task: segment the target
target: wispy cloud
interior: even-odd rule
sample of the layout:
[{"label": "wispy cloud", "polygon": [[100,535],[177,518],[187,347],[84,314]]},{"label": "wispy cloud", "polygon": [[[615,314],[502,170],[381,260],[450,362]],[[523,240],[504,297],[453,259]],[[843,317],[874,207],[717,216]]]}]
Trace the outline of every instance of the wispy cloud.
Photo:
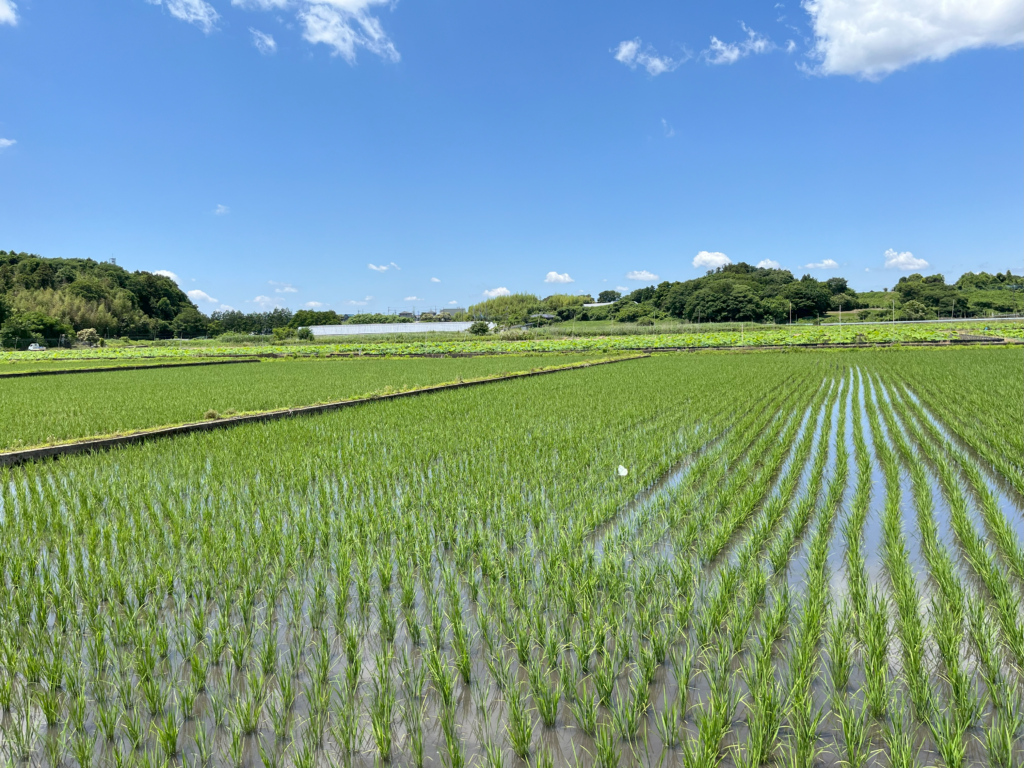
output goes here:
[{"label": "wispy cloud", "polygon": [[732,64],[740,59],[752,54],[762,54],[774,50],[775,46],[770,39],[754,31],[741,22],[741,27],[747,34],[747,39],[738,43],[725,43],[712,35],[709,48],[704,50],[701,55],[710,64]]},{"label": "wispy cloud", "polygon": [[288,283],[273,281],[268,281],[268,284],[274,286],[275,293],[297,293],[299,289]]},{"label": "wispy cloud", "polygon": [[698,268],[704,267],[714,269],[732,263],[731,259],[726,254],[719,252],[700,251],[694,258],[692,262],[693,267]]},{"label": "wispy cloud", "polygon": [[374,296],[367,295],[364,300],[349,300],[344,303],[355,306],[364,306],[373,300]]},{"label": "wispy cloud", "polygon": [[682,59],[676,60],[666,56],[658,56],[651,46],[643,46],[642,40],[638,37],[631,40],[623,40],[613,51],[614,58],[632,69],[640,66],[646,69],[650,75],[655,76],[663,73],[672,71],[685,61],[688,56]]},{"label": "wispy cloud", "polygon": [[322,302],[314,301],[308,301],[303,304],[304,307],[311,309],[315,309],[326,306],[326,304]]},{"label": "wispy cloud", "polygon": [[8,24],[12,26],[16,25],[18,21],[16,11],[17,5],[11,0],[0,0],[0,24]]},{"label": "wispy cloud", "polygon": [[403,299],[405,302],[423,301],[423,299],[416,296],[408,296]]},{"label": "wispy cloud", "polygon": [[549,283],[566,284],[574,282],[568,273],[559,274],[555,271],[549,271],[544,280],[545,283]]},{"label": "wispy cloud", "polygon": [[229,207],[221,204],[218,204],[214,210],[214,214],[220,216],[227,215],[230,211]]},{"label": "wispy cloud", "polygon": [[451,306],[454,306],[458,304],[458,301],[454,300],[450,301],[447,303]]},{"label": "wispy cloud", "polygon": [[488,298],[493,298],[501,296],[507,296],[512,294],[506,287],[499,287],[497,288],[483,291],[483,295]]},{"label": "wispy cloud", "polygon": [[375,265],[371,263],[368,264],[368,269],[379,272],[385,272],[391,269],[400,270],[400,267],[392,261],[389,265]]},{"label": "wispy cloud", "polygon": [[218,310],[223,312],[232,311],[237,311],[233,306],[226,304],[220,304]]},{"label": "wispy cloud", "polygon": [[441,282],[438,278],[434,277],[432,277],[431,276],[430,281],[434,283],[439,283]]},{"label": "wispy cloud", "polygon": [[924,259],[915,257],[911,252],[898,252],[892,248],[885,251],[885,268],[890,269],[896,269],[904,271],[911,271],[926,268],[930,266],[928,262]]},{"label": "wispy cloud", "polygon": [[839,264],[833,259],[825,259],[819,262],[812,262],[802,266],[807,269],[814,269],[831,270],[839,268]]},{"label": "wispy cloud", "polygon": [[646,270],[639,270],[637,271],[631,271],[625,274],[626,279],[634,281],[653,281],[659,279],[659,276]]},{"label": "wispy cloud", "polygon": [[666,119],[662,118],[661,120],[663,131],[665,138],[673,138],[675,134],[674,128],[668,123]]},{"label": "wispy cloud", "polygon": [[[0,151],[1,151],[17,143],[17,141],[12,139],[0,138]],[[1,4],[4,0],[0,0]]]},{"label": "wispy cloud", "polygon": [[397,62],[402,58],[383,28],[379,19],[369,12],[370,6],[388,4],[388,0],[319,0],[305,3],[297,15],[304,28],[303,36],[308,41],[315,44],[321,43],[333,48],[332,53],[341,57],[351,64],[355,62],[357,49],[362,48],[392,62]]},{"label": "wispy cloud", "polygon": [[258,295],[251,301],[265,310],[270,309],[280,305],[278,300],[264,295]]},{"label": "wispy cloud", "polygon": [[203,0],[146,0],[152,4],[165,6],[170,14],[176,18],[199,27],[205,33],[209,33],[214,29],[219,16],[213,6]]},{"label": "wispy cloud", "polygon": [[631,290],[627,287],[623,286],[616,286],[615,289],[616,290],[620,292],[628,292]]},{"label": "wispy cloud", "polygon": [[195,289],[187,291],[189,298],[195,301],[201,301],[209,303],[219,303],[218,299],[212,297],[202,290]]},{"label": "wispy cloud", "polygon": [[780,269],[781,267],[780,263],[774,260],[770,259],[765,259],[758,262],[757,267],[767,269]]},{"label": "wispy cloud", "polygon": [[253,37],[253,44],[262,54],[267,55],[272,54],[276,52],[277,45],[272,35],[263,32],[254,28],[248,28]]},{"label": "wispy cloud", "polygon": [[176,274],[171,271],[167,270],[157,270],[152,273],[155,275],[163,276],[171,279],[176,283],[180,283],[180,278]]}]

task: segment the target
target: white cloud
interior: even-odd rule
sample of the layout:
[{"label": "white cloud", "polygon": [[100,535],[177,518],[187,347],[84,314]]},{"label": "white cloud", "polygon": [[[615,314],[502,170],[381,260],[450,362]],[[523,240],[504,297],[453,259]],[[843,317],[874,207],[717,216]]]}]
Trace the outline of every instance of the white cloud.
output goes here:
[{"label": "white cloud", "polygon": [[559,274],[555,271],[549,271],[544,280],[545,283],[549,283],[566,284],[574,282],[568,273]]},{"label": "white cloud", "polygon": [[732,64],[740,59],[752,54],[763,54],[775,49],[775,45],[768,38],[754,31],[741,22],[741,27],[747,34],[747,39],[738,43],[724,43],[716,37],[712,36],[709,48],[702,52],[703,57],[709,64]]},{"label": "white cloud", "polygon": [[264,11],[278,9],[286,9],[291,0],[230,0],[233,6],[254,10],[262,10]]},{"label": "white cloud", "polygon": [[500,296],[504,296],[511,295],[511,292],[505,287],[499,287],[497,288],[483,291],[483,296],[490,298],[494,298]]},{"label": "white cloud", "polygon": [[667,138],[671,138],[675,136],[675,132],[671,125],[663,117],[661,121],[664,135]]},{"label": "white cloud", "polygon": [[678,67],[686,59],[674,60],[669,57],[659,57],[650,46],[643,48],[641,38],[630,40],[622,41],[614,51],[614,58],[632,69],[639,65],[643,67],[653,76],[672,71]]},{"label": "white cloud", "polygon": [[430,281],[434,283],[439,283],[441,282],[438,278],[434,277],[432,277],[431,276]]},{"label": "white cloud", "polygon": [[253,45],[264,55],[275,53],[277,45],[272,35],[271,35],[250,27],[249,30],[253,37]]},{"label": "white cloud", "polygon": [[1024,41],[1024,3],[1016,0],[895,0],[805,0],[804,7],[811,17],[815,38],[813,55],[820,62],[814,71],[824,75],[843,74],[877,80],[897,70],[921,61],[938,61],[964,49],[1017,45]]},{"label": "white cloud", "polygon": [[701,267],[712,268],[718,268],[732,263],[731,259],[723,253],[719,252],[715,252],[701,251],[693,258],[692,263],[693,267],[697,268]]},{"label": "white cloud", "polygon": [[157,270],[152,274],[170,278],[172,280],[176,283],[180,283],[180,278],[174,273],[168,270]]},{"label": "white cloud", "polygon": [[[0,151],[9,147],[17,143],[16,140],[3,138],[0,138]],[[0,0],[1,4],[4,0]]]},{"label": "white cloud", "polygon": [[804,265],[804,268],[811,269],[820,269],[831,270],[839,268],[839,264],[832,259],[824,259],[823,261],[811,263]]},{"label": "white cloud", "polygon": [[451,300],[453,301],[449,301],[448,303],[453,306],[458,304],[459,303],[455,300]]},{"label": "white cloud", "polygon": [[356,306],[364,306],[370,302],[375,297],[367,295],[364,300],[350,300],[344,303],[351,305]]},{"label": "white cloud", "polygon": [[303,304],[304,307],[311,309],[316,309],[321,307],[326,306],[323,302],[313,301],[308,301]]},{"label": "white cloud", "polygon": [[391,269],[401,270],[396,263],[392,262],[387,265],[375,265],[371,263],[368,264],[368,268],[375,271],[381,272],[385,272]]},{"label": "white cloud", "polygon": [[204,291],[196,289],[188,291],[187,294],[189,298],[195,301],[202,301],[210,303],[219,303],[219,300],[212,297]]},{"label": "white cloud", "polygon": [[225,304],[221,304],[218,308],[219,311],[237,311],[233,306]]},{"label": "white cloud", "polygon": [[384,30],[378,18],[368,12],[371,5],[388,4],[388,0],[317,0],[306,4],[297,16],[304,26],[304,38],[311,43],[322,43],[334,48],[333,55],[339,55],[351,64],[355,61],[357,48],[361,47],[395,63],[400,60],[400,55]]},{"label": "white cloud", "polygon": [[0,0],[0,24],[9,24],[13,26],[17,24],[17,18],[16,11],[17,5],[11,0]]},{"label": "white cloud", "polygon": [[409,302],[418,301],[422,301],[424,300],[416,296],[408,296],[403,299],[403,300]]},{"label": "white cloud", "polygon": [[926,260],[920,258],[914,257],[911,252],[898,252],[892,248],[885,251],[885,268],[890,269],[898,269],[904,271],[911,271],[926,268],[930,266]]},{"label": "white cloud", "polygon": [[791,39],[786,41],[786,46],[785,50],[788,55],[796,51],[797,46],[795,42]]},{"label": "white cloud", "polygon": [[251,303],[255,303],[265,310],[280,306],[278,300],[264,295],[258,295],[253,299]]},{"label": "white cloud", "polygon": [[621,286],[617,286],[616,285],[615,290],[622,292],[628,292],[631,290],[627,287]]},{"label": "white cloud", "polygon": [[[625,275],[626,279],[636,281],[653,281],[659,279],[659,276],[646,270],[640,270],[638,271],[630,271]],[[626,288],[621,290],[627,290]]]},{"label": "white cloud", "polygon": [[222,216],[227,214],[231,211],[226,205],[218,204],[214,210],[214,215]]},{"label": "white cloud", "polygon": [[299,290],[290,284],[276,281],[268,281],[269,285],[275,286],[275,293],[297,293]]},{"label": "white cloud", "polygon": [[219,16],[215,9],[204,0],[146,0],[152,4],[159,5],[165,5],[172,16],[188,23],[193,24],[208,33],[212,31]]},{"label": "white cloud", "polygon": [[780,269],[781,267],[780,263],[774,260],[769,259],[765,259],[758,262],[757,267],[767,269]]}]

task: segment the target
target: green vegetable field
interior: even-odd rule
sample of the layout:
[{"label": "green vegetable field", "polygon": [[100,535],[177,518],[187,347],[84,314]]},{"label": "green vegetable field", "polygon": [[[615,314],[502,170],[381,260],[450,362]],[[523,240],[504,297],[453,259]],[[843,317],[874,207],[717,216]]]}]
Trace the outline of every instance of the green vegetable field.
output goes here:
[{"label": "green vegetable field", "polygon": [[[189,435],[106,452],[0,469],[0,752],[10,765],[257,768],[361,766],[685,766],[1019,766],[1024,758],[1024,369],[1020,346],[833,350],[755,354],[671,354],[361,406],[318,416]],[[17,407],[3,409],[3,440],[36,440],[194,418],[207,408],[254,408],[320,399],[515,369],[516,358],[294,362],[41,378],[17,382]]]},{"label": "green vegetable field", "polygon": [[795,325],[791,326],[750,324],[739,330],[634,335],[586,336],[571,338],[540,338],[515,341],[496,336],[450,339],[451,334],[443,334],[445,340],[382,341],[379,337],[365,336],[359,340],[331,343],[274,345],[262,344],[223,345],[215,341],[194,344],[97,348],[54,349],[41,352],[0,352],[0,371],[3,363],[23,363],[38,360],[102,360],[124,362],[157,359],[183,359],[260,354],[298,355],[443,355],[558,352],[603,353],[622,351],[643,351],[660,348],[757,347],[832,344],[880,344],[957,341],[965,334],[971,336],[1021,339],[1024,335],[1024,322],[996,320],[988,323],[960,322],[914,324],[828,325]]},{"label": "green vegetable field", "polygon": [[448,382],[600,359],[598,355],[569,354],[552,356],[513,356],[454,359],[384,359],[282,360],[230,365],[183,367],[0,379],[4,407],[0,413],[0,450],[202,420],[209,410],[221,415],[302,406]]}]

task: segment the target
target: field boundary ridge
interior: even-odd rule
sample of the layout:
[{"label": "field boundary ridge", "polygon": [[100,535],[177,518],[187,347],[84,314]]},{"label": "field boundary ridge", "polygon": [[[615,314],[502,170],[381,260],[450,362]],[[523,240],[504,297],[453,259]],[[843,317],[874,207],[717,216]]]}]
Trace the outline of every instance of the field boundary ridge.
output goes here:
[{"label": "field boundary ridge", "polygon": [[0,453],[0,467],[11,466],[41,459],[84,453],[143,443],[151,440],[198,432],[211,431],[245,424],[266,422],[299,416],[314,415],[359,405],[492,383],[586,368],[615,363],[648,358],[650,354],[637,354],[608,359],[589,361],[540,370],[533,370],[427,386],[398,392],[388,393],[326,403],[245,414],[133,432],[123,435],[95,438],[60,444]]},{"label": "field boundary ridge", "polygon": [[117,371],[191,367],[261,362],[261,358],[253,356],[235,359],[191,362],[159,363],[135,365],[111,366],[101,366],[86,368],[78,368],[4,373],[0,373],[0,379],[11,379],[46,376]]}]

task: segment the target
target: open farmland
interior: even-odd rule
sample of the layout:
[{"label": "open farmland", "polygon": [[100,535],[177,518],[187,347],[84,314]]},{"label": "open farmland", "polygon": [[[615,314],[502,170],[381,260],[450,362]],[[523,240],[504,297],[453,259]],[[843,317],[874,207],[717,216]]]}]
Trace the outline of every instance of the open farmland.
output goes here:
[{"label": "open farmland", "polygon": [[594,360],[600,356],[567,354],[554,356],[514,356],[461,359],[391,359],[285,360],[217,366],[180,367],[4,379],[0,383],[4,407],[0,414],[0,450],[201,420],[209,410],[221,415],[301,406],[415,388],[422,386]]},{"label": "open farmland", "polygon": [[227,345],[219,341],[155,342],[150,346],[56,349],[39,352],[0,351],[0,363],[28,363],[33,361],[96,360],[131,362],[158,360],[186,360],[199,358],[262,355],[374,355],[464,355],[563,352],[600,354],[625,351],[647,351],[655,349],[688,349],[850,344],[879,344],[957,342],[965,336],[998,339],[1007,338],[1019,340],[1024,337],[1024,320],[994,320],[986,322],[963,322],[880,324],[771,325],[731,323],[718,330],[715,326],[677,325],[678,332],[669,332],[665,325],[650,334],[642,327],[623,325],[618,334],[606,336],[571,336],[559,338],[550,334],[567,330],[552,327],[514,334],[512,338],[500,335],[477,337],[460,334],[424,334],[427,338],[410,341],[407,334],[400,336],[328,337],[316,343],[272,344],[257,336],[253,342]]},{"label": "open farmland", "polygon": [[[1024,685],[1024,397],[1020,348],[951,348],[661,356],[392,402],[0,470],[0,573],[10,599],[0,601],[0,743],[11,761],[35,765],[317,767],[341,765],[530,766],[1017,765],[1024,759],[1021,696]],[[265,364],[139,373],[256,376]]]}]

